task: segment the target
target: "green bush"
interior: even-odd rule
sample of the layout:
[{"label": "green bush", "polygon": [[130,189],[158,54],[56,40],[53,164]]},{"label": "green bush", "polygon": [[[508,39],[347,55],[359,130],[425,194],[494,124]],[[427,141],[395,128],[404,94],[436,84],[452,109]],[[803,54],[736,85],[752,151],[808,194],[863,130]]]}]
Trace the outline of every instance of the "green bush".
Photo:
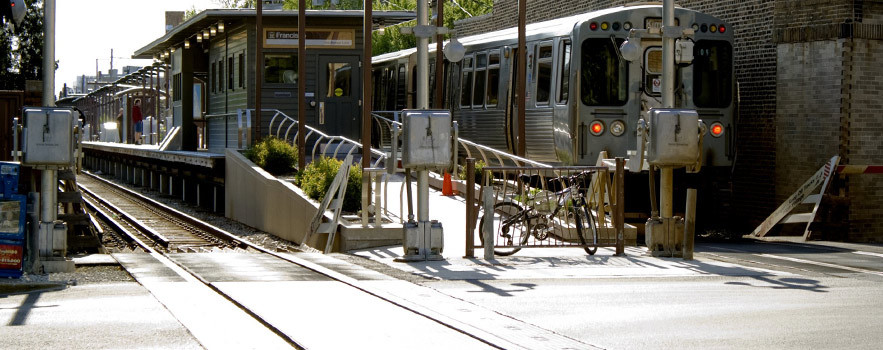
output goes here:
[{"label": "green bush", "polygon": [[[475,182],[480,185],[484,185],[482,180],[483,168],[488,165],[482,160],[476,160],[475,165]],[[460,167],[460,171],[458,175],[460,180],[466,180],[466,168],[465,163]]]},{"label": "green bush", "polygon": [[[323,200],[328,188],[332,183],[340,167],[343,162],[334,158],[322,157],[307,165],[303,172],[299,173],[297,180],[299,186],[305,193],[309,197],[320,202]],[[354,166],[350,169],[348,181],[343,204],[343,210],[349,212],[358,212],[361,206],[362,169],[358,166]]]},{"label": "green bush", "polygon": [[296,147],[280,139],[273,137],[268,137],[245,151],[245,155],[253,162],[271,174],[276,175],[281,175],[290,174],[296,171],[298,152]]}]

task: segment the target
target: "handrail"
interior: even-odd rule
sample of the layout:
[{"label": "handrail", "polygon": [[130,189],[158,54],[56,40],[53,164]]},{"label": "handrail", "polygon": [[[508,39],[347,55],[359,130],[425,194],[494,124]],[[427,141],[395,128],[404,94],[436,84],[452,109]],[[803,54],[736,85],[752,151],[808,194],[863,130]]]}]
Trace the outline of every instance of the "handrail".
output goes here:
[{"label": "handrail", "polygon": [[[313,146],[311,153],[311,159],[315,159],[318,153],[320,145],[325,141],[330,145],[338,142],[333,152],[333,157],[337,157],[341,149],[344,144],[350,145],[349,150],[342,156],[352,155],[354,151],[363,149],[361,143],[342,136],[334,136],[328,135],[321,131],[306,124],[305,127],[307,134],[303,136],[306,141],[310,141],[311,136],[316,138],[312,140]],[[298,136],[297,121],[298,120],[287,115],[283,112],[277,109],[262,109],[262,112],[275,112],[274,116],[270,119],[269,129],[272,134],[277,118],[282,117],[275,129],[275,137],[285,140],[288,140],[292,129],[296,130],[294,134],[291,138],[293,145]],[[373,156],[377,158],[371,165],[372,168],[376,168],[387,159],[387,154],[383,151],[372,148],[369,150]],[[284,134],[282,132],[283,128],[287,125]],[[327,148],[322,150],[324,154]]]},{"label": "handrail", "polygon": [[[474,158],[473,152],[476,152],[481,155],[481,160],[488,165],[498,165],[502,166],[512,164],[516,166],[528,166],[546,168],[550,168],[550,165],[534,161],[502,151],[471,141],[462,138],[458,138],[459,145],[465,149],[467,158]],[[400,111],[376,111],[372,113],[372,117],[381,129],[381,137],[386,132],[391,133],[392,125],[402,128],[402,124],[399,120],[394,120],[381,116],[380,112],[385,114],[392,113],[395,119],[399,119],[399,115]],[[384,142],[391,142],[386,140],[381,140],[381,145]],[[488,154],[493,157],[492,159]]]}]

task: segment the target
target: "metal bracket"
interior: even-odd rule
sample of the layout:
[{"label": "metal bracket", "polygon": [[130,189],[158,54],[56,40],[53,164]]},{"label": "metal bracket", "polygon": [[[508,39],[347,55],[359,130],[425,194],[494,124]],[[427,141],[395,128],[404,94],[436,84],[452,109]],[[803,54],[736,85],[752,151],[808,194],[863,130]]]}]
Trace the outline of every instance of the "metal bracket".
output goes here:
[{"label": "metal bracket", "polygon": [[403,34],[412,34],[419,38],[431,38],[436,35],[445,35],[454,33],[455,31],[450,29],[446,27],[438,27],[427,25],[419,25],[412,27],[401,27],[399,31]]}]

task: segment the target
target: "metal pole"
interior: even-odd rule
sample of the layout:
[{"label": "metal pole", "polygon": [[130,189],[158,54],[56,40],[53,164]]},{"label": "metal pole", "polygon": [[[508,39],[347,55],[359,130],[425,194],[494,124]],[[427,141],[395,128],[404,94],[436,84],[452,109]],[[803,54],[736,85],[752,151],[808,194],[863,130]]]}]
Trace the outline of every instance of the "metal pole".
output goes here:
[{"label": "metal pole", "polygon": [[[443,108],[444,104],[443,97],[443,82],[444,62],[443,49],[444,35],[440,34],[436,36],[436,43],[435,86],[434,108]],[[444,26],[444,0],[437,0],[437,16],[436,27],[440,28]]]},{"label": "metal pole", "polygon": [[615,178],[614,182],[615,186],[615,202],[614,223],[616,234],[616,239],[615,256],[624,256],[624,188],[624,172],[625,160],[621,157],[616,157],[616,163]]},{"label": "metal pole", "polygon": [[[674,53],[674,38],[669,36],[663,35],[663,75],[662,80],[663,88],[662,92],[663,104],[663,108],[675,108],[674,92],[675,78]],[[660,203],[661,216],[664,218],[669,218],[673,216],[673,206],[672,202],[673,184],[673,169],[670,167],[662,167],[660,180],[661,184]],[[675,27],[674,8],[674,0],[664,0],[663,7],[663,33],[665,33],[665,29]]]},{"label": "metal pole", "polygon": [[475,158],[466,158],[466,165],[466,231],[465,254],[466,259],[474,257],[474,248],[475,206],[474,190],[475,168]]},{"label": "metal pole", "polygon": [[[298,154],[298,168],[301,172],[305,169],[306,163],[305,141],[306,105],[305,97],[306,91],[306,71],[305,62],[306,50],[305,46],[306,28],[306,15],[305,11],[306,7],[306,0],[299,0],[298,15],[298,131],[297,136]],[[318,99],[318,96],[313,97]]]},{"label": "metal pole", "polygon": [[521,157],[526,157],[526,138],[525,127],[526,119],[525,115],[526,101],[526,60],[527,56],[526,51],[526,0],[519,0],[518,9],[518,41],[517,64],[517,122],[518,132],[517,155]]},{"label": "metal pole", "polygon": [[371,84],[371,75],[372,67],[371,63],[372,51],[372,38],[371,34],[373,29],[373,0],[364,0],[363,43],[362,92],[362,169],[371,167],[371,113],[372,107]]},{"label": "metal pole", "polygon": [[690,187],[687,191],[685,218],[684,238],[682,254],[684,260],[692,260],[693,258],[695,233],[696,200],[697,198],[697,190]]},{"label": "metal pole", "polygon": [[44,32],[43,55],[42,69],[43,77],[43,96],[42,100],[45,107],[55,107],[54,91],[55,77],[55,30],[56,0],[44,0]]},{"label": "metal pole", "polygon": [[[255,71],[255,110],[256,112],[254,124],[256,134],[254,139],[256,143],[261,141],[262,129],[261,113],[262,107],[262,85],[264,64],[263,53],[263,45],[265,38],[265,34],[263,33],[262,14],[262,1],[256,1],[256,48]],[[302,95],[302,90],[298,93]]]},{"label": "metal pole", "polygon": [[[417,109],[429,109],[428,96],[428,49],[429,37],[417,37],[417,98],[416,105]],[[419,170],[417,182],[418,188],[418,222],[425,222],[429,221],[429,182],[428,170]],[[426,1],[417,1],[417,26],[428,26],[428,5]]]}]

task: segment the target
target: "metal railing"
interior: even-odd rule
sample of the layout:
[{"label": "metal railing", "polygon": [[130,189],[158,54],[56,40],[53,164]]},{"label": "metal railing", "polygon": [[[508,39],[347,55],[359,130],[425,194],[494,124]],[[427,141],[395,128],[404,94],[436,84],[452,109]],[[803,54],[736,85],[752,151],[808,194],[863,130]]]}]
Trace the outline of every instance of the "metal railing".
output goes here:
[{"label": "metal railing", "polygon": [[[355,154],[361,155],[362,143],[352,140],[342,136],[334,136],[328,135],[321,131],[308,125],[304,125],[306,135],[304,135],[305,143],[309,148],[312,145],[309,159],[315,159],[321,155],[326,155],[330,153],[332,158],[344,157]],[[269,134],[276,137],[287,141],[290,140],[294,145],[298,137],[298,123],[297,119],[290,117],[283,112],[276,109],[262,109],[263,112],[275,112],[269,123]],[[370,151],[372,158],[376,158],[371,164],[372,168],[377,167],[386,160],[387,154],[382,151],[372,148]],[[333,152],[329,151],[333,146]]]},{"label": "metal railing", "polygon": [[[608,166],[578,167],[530,167],[502,166],[486,167],[479,172],[474,171],[474,160],[467,160],[467,191],[473,189],[477,179],[485,184],[480,189],[478,203],[473,194],[467,194],[466,202],[467,212],[466,244],[467,256],[473,256],[474,248],[485,248],[485,255],[510,255],[523,248],[583,247],[589,254],[594,254],[598,247],[616,247],[617,254],[622,254],[624,229],[624,161],[619,157],[612,184]],[[479,233],[478,239],[474,238],[476,227]]]},{"label": "metal railing", "polygon": [[[458,137],[457,140],[459,147],[465,154],[467,158],[474,158],[479,159],[487,165],[492,166],[527,166],[543,168],[548,168],[552,166],[546,164],[534,161],[486,146],[480,144],[469,140],[463,139]],[[402,124],[400,120],[401,111],[376,111],[371,113],[373,122],[378,128],[380,137],[378,144],[381,145],[381,149],[385,150],[391,146],[395,127],[402,128]],[[388,115],[393,118],[391,119],[382,115]]]}]

